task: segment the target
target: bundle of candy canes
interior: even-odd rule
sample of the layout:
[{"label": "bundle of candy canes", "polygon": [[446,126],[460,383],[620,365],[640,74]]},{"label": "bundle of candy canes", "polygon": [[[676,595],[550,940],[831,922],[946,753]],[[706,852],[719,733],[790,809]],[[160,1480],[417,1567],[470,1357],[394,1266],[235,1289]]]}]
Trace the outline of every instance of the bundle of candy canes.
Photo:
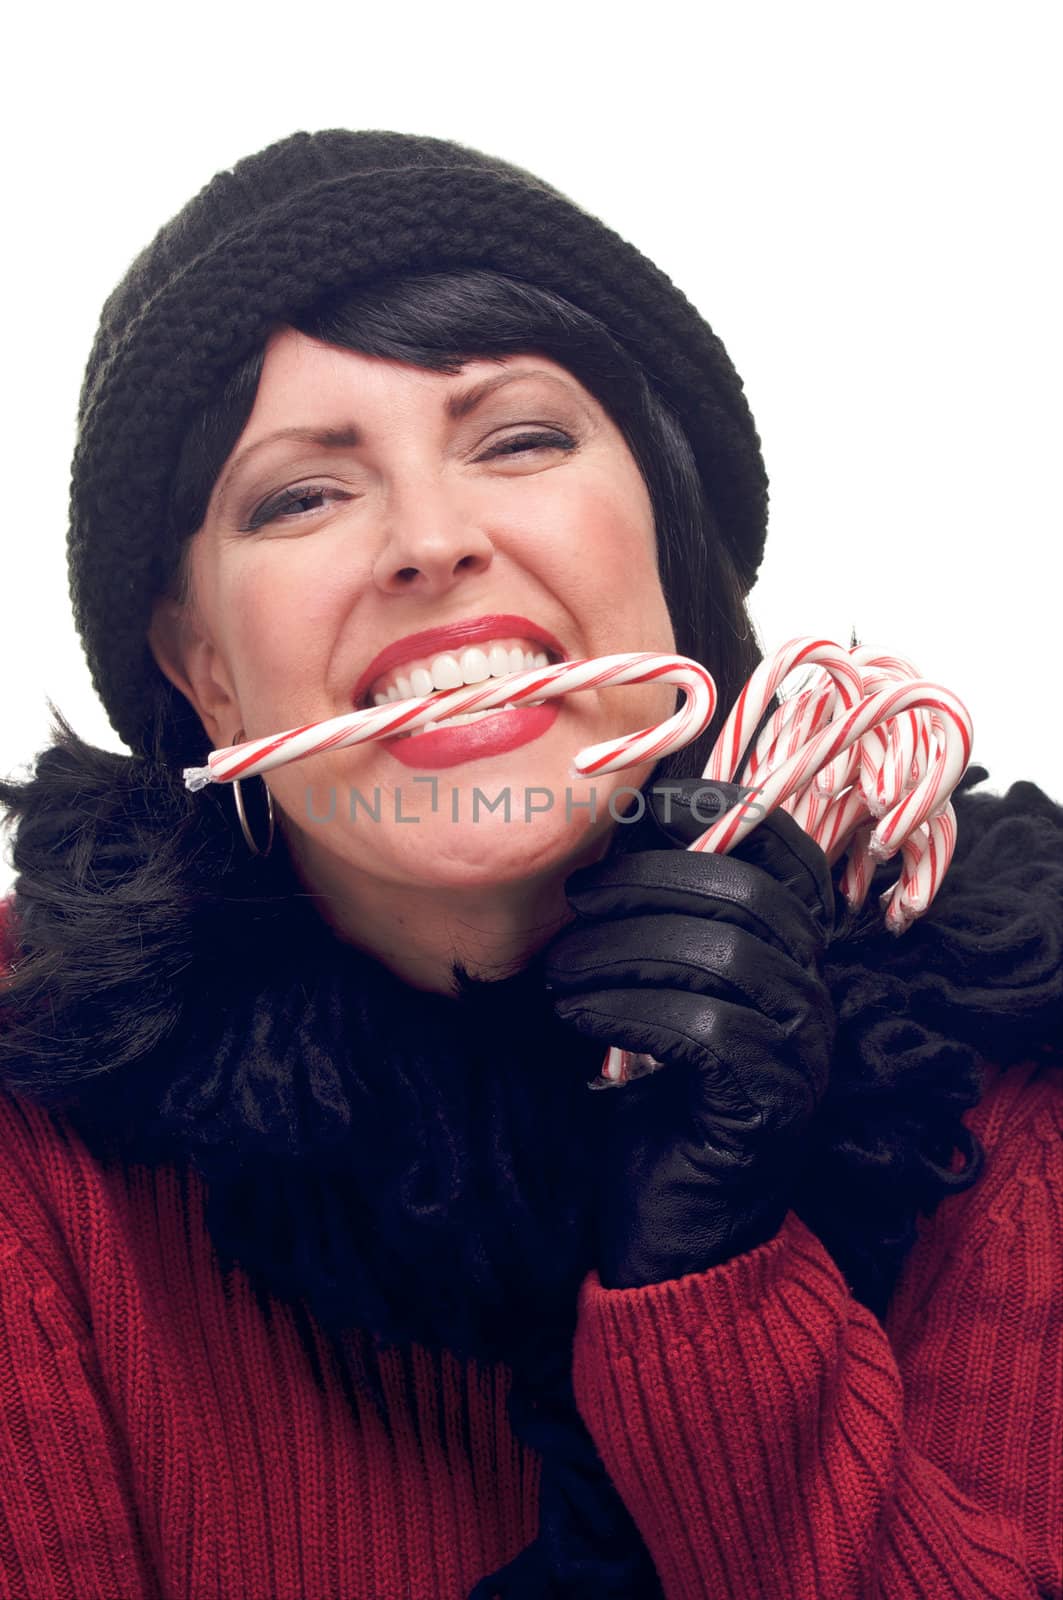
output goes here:
[{"label": "bundle of candy canes", "polygon": [[[688,847],[726,854],[777,806],[787,810],[822,848],[832,865],[846,857],[839,887],[852,909],[864,904],[876,866],[900,853],[901,874],[881,898],[887,928],[901,935],[931,904],[952,857],[957,821],[949,799],[971,759],[972,726],[966,707],[950,690],[921,678],[909,661],[864,647],[846,648],[825,640],[798,637],[764,660],[743,689],[719,736],[703,774],[705,781],[741,783],[743,796]],[[472,712],[535,704],[577,691],[654,681],[675,684],[685,692],[684,705],[663,723],[579,751],[570,775],[585,778],[656,760],[692,742],[714,718],[717,701],[716,685],[703,665],[681,655],[630,653],[544,666],[430,695],[392,702],[210,752],[207,766],[183,770],[187,789],[243,779],[322,752],[379,740]],[[605,1087],[657,1069],[657,1061],[611,1048],[596,1086]]]}]

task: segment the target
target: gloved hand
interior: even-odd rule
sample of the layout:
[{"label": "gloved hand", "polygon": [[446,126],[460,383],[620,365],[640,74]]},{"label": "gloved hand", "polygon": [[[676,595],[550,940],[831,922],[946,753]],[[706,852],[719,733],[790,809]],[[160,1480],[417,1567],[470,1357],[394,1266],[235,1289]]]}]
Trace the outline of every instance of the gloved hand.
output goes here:
[{"label": "gloved hand", "polygon": [[828,1083],[835,1028],[833,1005],[818,966],[835,924],[831,873],[823,852],[787,814],[775,810],[728,856],[684,848],[743,793],[735,786],[696,780],[675,781],[673,795],[650,791],[643,821],[619,824],[608,857],[569,876],[565,893],[578,916],[544,950],[544,973],[557,1016],[587,1037],[656,1057],[662,1069],[597,1095],[604,1121],[598,1156],[598,1270],[606,1288],[638,1287],[702,1271],[773,1238],[784,1218],[807,1145],[807,1131]]}]

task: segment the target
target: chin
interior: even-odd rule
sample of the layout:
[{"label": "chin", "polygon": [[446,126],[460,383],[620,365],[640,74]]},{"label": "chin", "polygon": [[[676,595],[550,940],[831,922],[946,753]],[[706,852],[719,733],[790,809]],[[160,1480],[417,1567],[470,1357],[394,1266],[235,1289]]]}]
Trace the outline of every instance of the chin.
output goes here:
[{"label": "chin", "polygon": [[588,822],[550,829],[550,817],[533,818],[527,825],[515,815],[510,823],[489,829],[486,823],[455,830],[447,829],[430,844],[430,834],[415,842],[417,847],[418,876],[440,886],[469,889],[478,886],[486,888],[566,874],[578,865],[598,858],[605,850],[612,829],[595,828]]}]

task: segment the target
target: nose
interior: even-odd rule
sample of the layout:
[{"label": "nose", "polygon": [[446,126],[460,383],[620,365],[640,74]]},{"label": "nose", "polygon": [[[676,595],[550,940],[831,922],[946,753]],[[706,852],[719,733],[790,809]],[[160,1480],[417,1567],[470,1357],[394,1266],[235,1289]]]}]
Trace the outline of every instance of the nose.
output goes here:
[{"label": "nose", "polygon": [[493,542],[479,524],[440,487],[428,488],[422,479],[417,490],[406,489],[392,505],[386,540],[373,566],[374,581],[386,592],[418,593],[427,597],[444,593],[463,577],[486,571],[493,556]]}]

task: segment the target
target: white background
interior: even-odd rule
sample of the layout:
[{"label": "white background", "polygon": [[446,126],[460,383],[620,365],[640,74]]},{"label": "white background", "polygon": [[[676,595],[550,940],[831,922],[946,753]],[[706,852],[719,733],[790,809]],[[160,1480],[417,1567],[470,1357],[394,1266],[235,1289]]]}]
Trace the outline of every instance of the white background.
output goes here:
[{"label": "white background", "polygon": [[46,696],[93,743],[122,750],[93,693],[70,616],[65,567],[66,498],[79,383],[103,299],[153,232],[219,169],[298,128],[387,128],[454,138],[529,167],[629,238],[675,280],[721,335],[746,383],[773,485],[768,556],[751,605],[766,650],[799,632],[866,641],[903,654],[965,698],[976,722],[975,754],[998,791],[1025,777],[1063,799],[1057,660],[1060,527],[1057,487],[1060,431],[1059,62],[1051,4],[733,4],[575,5],[249,8],[96,6],[9,25],[3,132],[8,165],[4,274],[4,489],[0,514],[0,773],[22,772],[49,740]]}]

